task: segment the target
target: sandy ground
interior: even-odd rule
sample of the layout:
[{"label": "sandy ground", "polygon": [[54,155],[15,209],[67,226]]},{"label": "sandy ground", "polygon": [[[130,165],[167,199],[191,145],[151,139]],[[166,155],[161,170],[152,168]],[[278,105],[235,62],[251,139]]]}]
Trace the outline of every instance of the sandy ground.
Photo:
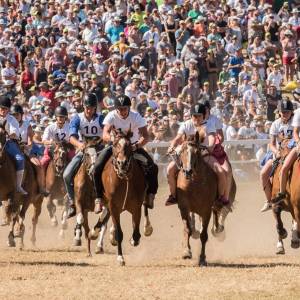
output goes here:
[{"label": "sandy ground", "polygon": [[[26,227],[25,249],[21,251],[7,248],[6,243],[8,228],[0,228],[0,299],[42,299],[209,299],[300,299],[300,273],[299,250],[290,249],[290,235],[285,242],[286,256],[275,256],[276,238],[275,224],[270,212],[262,214],[259,211],[263,201],[263,196],[257,181],[247,183],[238,183],[238,202],[234,211],[227,219],[225,241],[221,242],[210,235],[207,250],[208,267],[204,268],[197,267],[200,240],[192,240],[193,259],[189,261],[181,260],[183,228],[177,206],[165,208],[164,203],[167,193],[166,183],[161,186],[157,200],[155,210],[151,212],[151,219],[154,229],[152,237],[142,237],[140,245],[136,248],[130,247],[131,223],[130,216],[124,212],[122,220],[126,266],[120,268],[116,261],[116,249],[110,245],[107,236],[105,240],[105,254],[94,255],[90,258],[86,257],[85,244],[78,248],[72,246],[73,225],[70,221],[68,234],[63,241],[58,236],[59,228],[51,228],[49,220],[44,208],[38,227],[36,247],[32,247],[29,240],[31,211],[27,216]],[[290,232],[291,218],[286,213],[284,219],[286,228]]]}]

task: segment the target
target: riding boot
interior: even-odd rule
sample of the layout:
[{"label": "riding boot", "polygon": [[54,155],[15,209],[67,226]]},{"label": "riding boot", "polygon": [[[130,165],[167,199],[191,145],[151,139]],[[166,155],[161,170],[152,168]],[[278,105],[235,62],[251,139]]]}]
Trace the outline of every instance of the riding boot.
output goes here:
[{"label": "riding boot", "polygon": [[102,212],[104,204],[103,201],[104,200],[100,197],[99,197],[95,199],[95,204],[94,213],[96,214],[100,214],[98,213]]},{"label": "riding boot", "polygon": [[17,181],[16,186],[17,184],[16,188],[17,192],[22,194],[24,195],[28,195],[28,194],[22,187],[23,178],[24,174],[24,170],[20,170],[16,172]]},{"label": "riding boot", "polygon": [[68,209],[67,214],[67,218],[71,218],[75,216],[76,214],[76,209],[75,205],[74,200],[67,196],[67,205]]},{"label": "riding boot", "polygon": [[154,203],[155,195],[151,193],[147,194],[143,204],[148,208],[151,209],[153,209],[154,205]]}]

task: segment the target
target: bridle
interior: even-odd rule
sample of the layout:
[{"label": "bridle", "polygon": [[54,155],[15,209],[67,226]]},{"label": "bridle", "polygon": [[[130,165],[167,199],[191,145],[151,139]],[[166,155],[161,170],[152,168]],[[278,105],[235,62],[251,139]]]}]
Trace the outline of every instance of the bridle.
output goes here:
[{"label": "bridle", "polygon": [[67,162],[66,160],[66,156],[67,152],[63,144],[57,144],[55,149],[54,151],[54,155],[53,160],[55,168],[55,174],[57,177],[61,177],[65,168]]}]

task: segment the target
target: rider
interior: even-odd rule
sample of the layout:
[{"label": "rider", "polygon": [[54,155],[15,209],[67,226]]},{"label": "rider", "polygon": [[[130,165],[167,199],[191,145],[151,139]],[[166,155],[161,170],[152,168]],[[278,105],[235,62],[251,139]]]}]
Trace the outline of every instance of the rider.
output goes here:
[{"label": "rider", "polygon": [[[270,151],[266,155],[264,160],[267,160],[265,164],[260,173],[261,181],[267,200],[261,210],[262,213],[272,208],[272,186],[270,180],[270,178],[275,160],[280,158],[280,153],[279,148],[280,142],[284,139],[291,139],[293,134],[292,120],[293,112],[293,105],[291,101],[284,100],[279,104],[280,117],[272,123],[270,130],[271,142],[270,140],[269,147]],[[281,193],[279,193],[277,198],[274,203],[278,203],[285,198],[285,189],[286,181],[284,182],[285,177],[284,177],[286,170],[287,162],[288,160],[290,165],[289,154],[285,159],[284,163],[281,170],[280,177],[281,187],[280,189]]]},{"label": "rider", "polygon": [[[70,121],[69,130],[70,142],[78,151],[66,168],[63,175],[64,180],[66,189],[67,190],[69,207],[68,212],[68,218],[73,217],[76,213],[74,201],[74,178],[80,166],[83,156],[83,151],[85,148],[85,144],[82,138],[87,137],[98,137],[102,138],[103,126],[103,115],[96,112],[98,99],[96,95],[92,93],[85,95],[83,103],[84,111],[81,113],[75,115]],[[95,211],[101,211],[100,203],[95,201]]]},{"label": "rider", "polygon": [[[131,139],[133,151],[144,156],[147,161],[147,171],[145,175],[148,185],[147,196],[144,204],[149,208],[153,208],[153,203],[158,187],[158,167],[153,161],[150,155],[142,148],[148,141],[148,134],[146,120],[137,112],[130,111],[131,101],[127,95],[120,95],[115,98],[114,104],[115,110],[108,113],[104,120],[103,140],[107,143],[111,143],[111,138],[110,133],[113,128],[122,130],[124,132],[131,130],[133,134]],[[103,185],[101,181],[101,175],[106,163],[112,155],[112,146],[107,146],[101,153],[97,159],[94,171],[94,184],[96,191],[96,201],[102,204],[103,190]]]},{"label": "rider", "polygon": [[54,113],[56,122],[51,124],[47,126],[42,137],[42,141],[45,146],[44,154],[41,160],[43,171],[43,179],[45,182],[45,174],[48,165],[51,159],[51,150],[52,152],[51,146],[55,145],[55,142],[69,142],[69,123],[67,122],[68,116],[68,112],[66,108],[62,106],[57,106]]},{"label": "rider", "polygon": [[13,116],[8,113],[11,107],[11,102],[9,98],[1,95],[0,100],[0,120],[2,123],[6,121],[5,129],[6,129],[8,135],[8,139],[5,146],[6,152],[15,160],[16,166],[16,173],[17,177],[16,188],[17,192],[25,195],[29,194],[22,188],[22,183],[23,179],[25,163],[24,156],[21,151],[19,147],[17,142],[20,138],[20,131],[18,121]]},{"label": "rider", "polygon": [[[39,187],[40,193],[45,196],[46,196],[46,194],[42,178],[43,174],[43,170],[37,158],[36,160],[37,153],[37,149],[36,146],[33,141],[33,139],[34,133],[29,121],[23,120],[24,111],[23,110],[22,106],[18,104],[16,104],[11,107],[11,112],[10,110],[11,115],[13,115],[18,122],[19,124],[20,139],[19,141],[23,144],[29,147],[31,147],[29,154],[31,160],[37,173],[37,179]],[[26,147],[24,150],[26,154]]]},{"label": "rider", "polygon": [[[206,108],[204,104],[199,103],[191,107],[191,119],[184,122],[180,127],[177,136],[173,139],[167,153],[174,153],[174,151],[179,152],[180,150],[180,146],[183,142],[184,136],[191,136],[195,134],[197,130],[201,129],[205,131],[205,138],[204,143],[209,153],[210,154],[212,153],[215,146],[216,136],[216,128],[209,122],[207,122],[205,118],[206,114]],[[218,178],[218,187],[219,197],[218,201],[224,205],[228,204],[228,200],[225,196],[226,178],[226,174],[223,169],[215,158],[211,155],[203,156],[204,159],[216,173]],[[176,194],[176,186],[177,176],[179,169],[179,167],[174,160],[169,165],[167,171],[167,175],[170,191],[170,195],[165,204],[167,206],[177,203]]]}]

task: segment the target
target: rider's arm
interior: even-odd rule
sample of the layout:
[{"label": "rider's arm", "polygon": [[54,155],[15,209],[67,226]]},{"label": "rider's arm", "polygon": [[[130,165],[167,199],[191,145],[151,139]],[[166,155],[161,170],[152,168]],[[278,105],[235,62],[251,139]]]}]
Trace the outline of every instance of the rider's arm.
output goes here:
[{"label": "rider's arm", "polygon": [[293,132],[293,137],[296,143],[299,143],[300,141],[299,134],[300,136],[300,127],[294,127]]},{"label": "rider's arm", "polygon": [[175,150],[174,149],[183,142],[182,141],[183,134],[179,133],[171,142],[169,149],[169,152],[171,152],[171,150]]},{"label": "rider's arm", "polygon": [[80,120],[80,119],[78,115],[75,115],[70,122],[69,129],[70,139],[70,143],[77,148],[81,150],[83,150],[85,146],[84,143],[79,141]]},{"label": "rider's arm", "polygon": [[109,143],[111,140],[111,138],[110,133],[113,126],[113,125],[110,124],[106,124],[103,129],[103,140],[105,143]]},{"label": "rider's arm", "polygon": [[149,140],[149,136],[147,128],[147,126],[143,126],[145,127],[142,127],[138,129],[140,136],[140,138],[136,144],[136,148],[140,148],[147,144]]}]

